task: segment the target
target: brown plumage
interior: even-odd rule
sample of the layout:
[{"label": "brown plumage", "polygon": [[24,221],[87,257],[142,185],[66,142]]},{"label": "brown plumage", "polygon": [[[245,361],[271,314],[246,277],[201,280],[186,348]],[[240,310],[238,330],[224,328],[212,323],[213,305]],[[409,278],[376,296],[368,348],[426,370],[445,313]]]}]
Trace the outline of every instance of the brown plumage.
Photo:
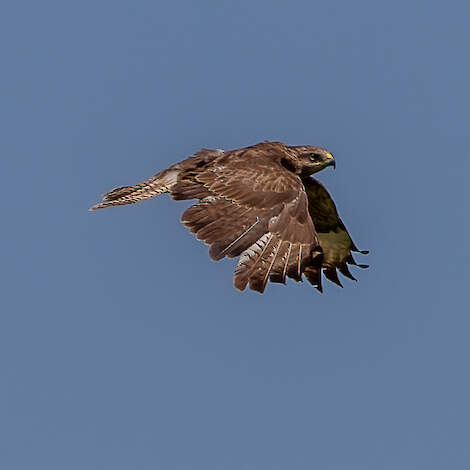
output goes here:
[{"label": "brown plumage", "polygon": [[103,196],[103,201],[89,209],[94,210],[110,206],[130,204],[165,193],[170,193],[174,200],[199,199],[183,213],[182,221],[198,239],[210,245],[210,256],[214,260],[230,257],[240,257],[235,271],[234,284],[237,289],[244,290],[247,285],[252,289],[262,293],[268,281],[285,284],[287,276],[299,282],[303,274],[318,290],[322,291],[321,271],[330,280],[341,286],[336,270],[353,280],[347,264],[355,264],[351,251],[358,251],[339,217],[333,200],[322,184],[309,176],[335,163],[332,156],[325,148],[312,146],[287,146],[280,142],[264,142],[249,147],[228,151],[203,149],[194,156],[172,166],[140,184],[116,188]]}]

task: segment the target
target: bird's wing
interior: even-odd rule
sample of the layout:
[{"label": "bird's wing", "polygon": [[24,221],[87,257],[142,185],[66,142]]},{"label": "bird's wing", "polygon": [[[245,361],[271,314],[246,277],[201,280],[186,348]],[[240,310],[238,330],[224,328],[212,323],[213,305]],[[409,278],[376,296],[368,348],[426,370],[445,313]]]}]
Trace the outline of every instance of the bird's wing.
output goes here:
[{"label": "bird's wing", "polygon": [[287,276],[300,281],[305,268],[315,263],[315,249],[319,244],[312,221],[309,215],[307,197],[301,180],[283,167],[278,159],[252,148],[241,151],[228,152],[202,168],[181,173],[170,194],[176,199],[199,199],[198,203],[192,206],[183,213],[182,220],[197,237],[210,245],[210,256],[215,260],[223,258],[240,256],[234,278],[235,287],[243,291],[248,284],[252,290],[263,292],[268,280],[284,283]]},{"label": "bird's wing", "polygon": [[[352,256],[352,252],[359,252],[366,255],[369,252],[358,250],[351,238],[344,224],[339,216],[334,202],[327,190],[319,181],[313,178],[307,178],[303,180],[308,198],[309,212],[314,224],[323,253],[322,268],[326,277],[333,282],[341,286],[337,273],[337,269],[345,276],[351,279],[356,280],[349,271],[348,264],[356,265],[364,268],[368,265],[357,264]],[[312,279],[321,291],[321,276],[320,269],[316,268],[309,268],[305,273],[308,279]]]}]

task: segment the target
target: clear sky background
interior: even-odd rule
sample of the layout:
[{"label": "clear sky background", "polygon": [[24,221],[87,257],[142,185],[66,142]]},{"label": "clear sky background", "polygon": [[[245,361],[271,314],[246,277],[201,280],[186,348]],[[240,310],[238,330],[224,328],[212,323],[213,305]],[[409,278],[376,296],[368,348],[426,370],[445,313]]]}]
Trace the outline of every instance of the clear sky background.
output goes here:
[{"label": "clear sky background", "polygon": [[[6,2],[0,19],[1,85],[2,246],[0,340],[0,465],[2,469],[46,469],[285,470],[470,469],[469,286],[468,201],[470,84],[468,2],[396,1],[86,1]],[[269,286],[264,295],[232,288],[233,260],[211,263],[205,246],[195,240],[178,221],[187,204],[172,201],[166,196],[137,205],[88,213],[103,192],[120,185],[137,183],[203,147],[231,149],[267,140],[328,146],[337,158],[337,171],[326,170],[318,177],[328,186],[357,245],[372,252],[361,260],[371,264],[369,271],[356,270],[358,284],[345,279],[345,289],[328,283],[322,296],[307,283]]]}]

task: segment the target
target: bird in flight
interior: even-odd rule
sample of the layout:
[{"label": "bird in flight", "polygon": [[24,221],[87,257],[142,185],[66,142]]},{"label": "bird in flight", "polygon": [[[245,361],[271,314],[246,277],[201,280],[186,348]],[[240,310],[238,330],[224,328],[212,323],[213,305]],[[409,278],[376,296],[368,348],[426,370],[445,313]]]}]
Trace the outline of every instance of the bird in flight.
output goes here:
[{"label": "bird in flight", "polygon": [[300,282],[303,276],[322,293],[322,271],[326,278],[342,287],[337,272],[355,281],[348,268],[348,264],[364,268],[368,265],[356,264],[351,252],[359,252],[338,214],[331,196],[322,184],[310,176],[329,166],[335,167],[334,157],[326,148],[315,146],[288,146],[280,142],[267,142],[229,151],[202,149],[193,156],[158,173],[143,183],[115,188],[103,196],[103,201],[90,208],[92,211],[112,206],[132,204],[167,192],[176,200],[199,200],[182,214],[182,221],[198,239],[210,245],[209,255],[214,261],[227,257],[239,257],[234,276],[234,286],[242,291],[249,285],[250,289],[263,293],[268,282],[285,283],[288,277]]}]

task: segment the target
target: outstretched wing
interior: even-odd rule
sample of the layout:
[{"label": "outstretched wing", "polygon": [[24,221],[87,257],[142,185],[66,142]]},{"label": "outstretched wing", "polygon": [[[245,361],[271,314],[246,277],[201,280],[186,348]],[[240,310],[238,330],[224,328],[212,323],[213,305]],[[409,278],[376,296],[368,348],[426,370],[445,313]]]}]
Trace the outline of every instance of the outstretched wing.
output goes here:
[{"label": "outstretched wing", "polygon": [[313,265],[318,241],[313,224],[308,212],[308,202],[302,181],[294,174],[285,169],[281,164],[282,150],[271,143],[267,148],[254,147],[226,153],[199,169],[192,169],[179,175],[177,184],[171,189],[172,196],[178,200],[196,198],[200,201],[185,211],[181,219],[197,237],[210,245],[210,256],[215,260],[223,258],[241,256],[235,271],[234,284],[240,290],[244,290],[247,285],[259,292],[263,292],[268,281],[285,283],[286,276],[300,281],[305,268]]},{"label": "outstretched wing", "polygon": [[[368,267],[367,265],[357,264],[352,256],[352,252],[359,252],[366,255],[369,251],[362,251],[358,250],[351,238],[344,224],[339,216],[334,202],[327,190],[319,181],[313,178],[306,178],[303,181],[308,197],[309,212],[314,224],[323,253],[322,267],[325,275],[329,280],[341,286],[337,273],[337,269],[345,276],[353,280],[356,280],[349,271],[348,264],[356,265],[362,268]],[[321,275],[320,268],[309,268],[305,273],[308,279],[321,291]]]}]

